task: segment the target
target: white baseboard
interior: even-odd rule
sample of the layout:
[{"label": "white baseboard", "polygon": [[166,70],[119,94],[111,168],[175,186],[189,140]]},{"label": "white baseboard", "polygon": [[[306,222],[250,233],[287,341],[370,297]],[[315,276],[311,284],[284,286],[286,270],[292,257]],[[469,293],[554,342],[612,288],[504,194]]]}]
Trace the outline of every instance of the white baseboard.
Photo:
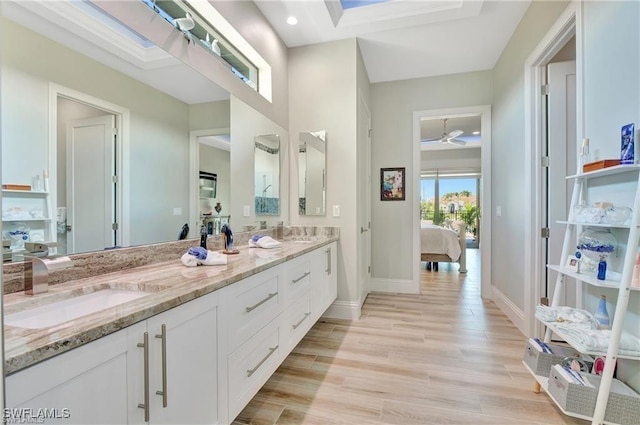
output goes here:
[{"label": "white baseboard", "polygon": [[413,294],[420,294],[420,285],[413,280],[384,279],[372,278],[369,283],[369,291],[394,293]]},{"label": "white baseboard", "polygon": [[525,328],[524,312],[516,305],[504,294],[498,289],[494,286],[491,287],[492,293],[492,299],[495,303],[507,316],[521,332],[525,335],[527,335]]},{"label": "white baseboard", "polygon": [[358,301],[351,302],[347,301],[335,300],[332,304],[324,313],[321,317],[337,319],[356,320],[360,319],[361,313],[361,303]]}]

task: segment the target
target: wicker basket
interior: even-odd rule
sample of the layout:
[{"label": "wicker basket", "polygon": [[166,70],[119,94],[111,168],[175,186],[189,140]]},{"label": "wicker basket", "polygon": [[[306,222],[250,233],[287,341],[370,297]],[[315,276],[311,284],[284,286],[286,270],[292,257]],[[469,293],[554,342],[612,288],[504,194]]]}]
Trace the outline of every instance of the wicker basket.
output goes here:
[{"label": "wicker basket", "polygon": [[524,363],[532,370],[534,374],[539,376],[548,377],[552,366],[556,364],[560,364],[565,357],[579,357],[589,365],[591,366],[594,360],[589,356],[580,354],[573,347],[548,344],[553,353],[544,353],[539,351],[535,348],[530,340],[528,340],[524,352]]},{"label": "wicker basket", "polygon": [[[594,413],[598,390],[601,380],[601,376],[589,374],[582,374],[595,388],[570,383],[552,367],[549,379],[548,392],[565,411],[591,417]],[[640,396],[629,387],[617,379],[613,379],[608,402],[604,417],[605,421],[623,425],[637,425],[640,417]]]}]

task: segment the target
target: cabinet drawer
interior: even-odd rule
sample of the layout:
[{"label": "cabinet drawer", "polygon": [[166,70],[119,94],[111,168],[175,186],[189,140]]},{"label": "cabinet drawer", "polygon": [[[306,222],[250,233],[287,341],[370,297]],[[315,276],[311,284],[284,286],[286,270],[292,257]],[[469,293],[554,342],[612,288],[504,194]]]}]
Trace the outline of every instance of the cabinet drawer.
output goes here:
[{"label": "cabinet drawer", "polygon": [[238,414],[270,377],[282,361],[282,350],[280,346],[280,332],[279,320],[274,320],[258,334],[241,346],[228,357],[229,418],[235,418]]},{"label": "cabinet drawer", "polygon": [[286,307],[292,302],[304,294],[304,292],[309,290],[311,286],[311,267],[309,255],[305,255],[292,261],[284,266],[284,288],[285,296],[284,298]]},{"label": "cabinet drawer", "polygon": [[282,310],[282,299],[280,280],[277,270],[273,271],[269,270],[262,273],[255,275],[236,285],[230,298],[225,306],[229,313],[225,315],[228,325],[234,328],[228,332],[229,352],[233,351],[257,332],[267,323],[274,319]]},{"label": "cabinet drawer", "polygon": [[288,307],[283,316],[283,321],[282,330],[284,345],[287,353],[291,351],[304,336],[310,328],[312,324],[312,314],[310,293],[295,301]]}]

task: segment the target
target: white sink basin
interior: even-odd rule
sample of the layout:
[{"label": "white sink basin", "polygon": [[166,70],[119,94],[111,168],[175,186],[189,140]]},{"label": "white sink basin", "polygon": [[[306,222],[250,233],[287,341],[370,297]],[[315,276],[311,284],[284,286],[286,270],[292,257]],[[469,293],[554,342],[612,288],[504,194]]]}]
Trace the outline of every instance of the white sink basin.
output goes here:
[{"label": "white sink basin", "polygon": [[146,292],[108,288],[94,292],[62,300],[41,306],[10,314],[4,317],[4,325],[30,329],[37,329],[55,326],[62,323],[143,297],[150,294]]}]

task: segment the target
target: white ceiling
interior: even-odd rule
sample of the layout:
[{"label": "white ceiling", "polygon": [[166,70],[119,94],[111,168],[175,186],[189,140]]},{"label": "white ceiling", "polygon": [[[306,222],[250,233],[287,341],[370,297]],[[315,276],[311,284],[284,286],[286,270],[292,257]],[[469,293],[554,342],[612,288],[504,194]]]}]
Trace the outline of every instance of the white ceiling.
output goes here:
[{"label": "white ceiling", "polygon": [[[256,0],[257,5],[288,47],[294,47],[348,38],[357,37],[370,81],[374,83],[492,69],[530,4],[530,0],[436,0],[390,1],[341,11],[338,0]],[[297,16],[298,24],[292,27],[286,23],[287,16]]]},{"label": "white ceiling", "polygon": [[[444,130],[443,118],[447,118],[446,127],[446,134],[450,133],[456,129],[464,132],[454,139],[466,142],[466,145],[459,145],[442,142],[438,140],[425,142],[421,142],[421,150],[441,150],[471,148],[477,148],[481,146],[481,116],[452,117],[439,117],[421,118],[420,123],[420,140],[442,138]],[[479,132],[479,134],[472,134],[475,132]]]}]

